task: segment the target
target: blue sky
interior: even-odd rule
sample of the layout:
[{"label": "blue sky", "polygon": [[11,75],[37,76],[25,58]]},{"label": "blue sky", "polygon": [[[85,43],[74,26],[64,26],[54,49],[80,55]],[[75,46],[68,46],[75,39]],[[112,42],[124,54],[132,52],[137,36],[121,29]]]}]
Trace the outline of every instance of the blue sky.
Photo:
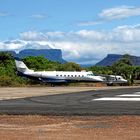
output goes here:
[{"label": "blue sky", "polygon": [[[124,0],[126,1],[118,0],[117,1],[111,0],[98,0],[100,1],[94,0],[23,0],[25,1],[17,0],[5,0],[0,2],[0,11],[1,13],[5,13],[6,15],[0,17],[0,39],[5,39],[17,37],[20,32],[29,31],[27,30],[48,31],[53,31],[57,30],[62,31],[69,31],[85,29],[96,29],[96,30],[100,29],[104,30],[112,28],[118,25],[127,24],[137,24],[140,19],[140,17],[137,17],[133,18],[133,22],[130,18],[128,19],[117,21],[108,22],[103,24],[83,27],[77,26],[78,22],[95,21],[99,19],[98,14],[104,9],[120,6],[125,5],[132,6],[136,6],[136,7],[140,5],[140,1],[138,0]],[[36,15],[42,15],[42,19],[40,16],[40,18],[34,17]]]},{"label": "blue sky", "polygon": [[[138,37],[140,34],[140,0],[116,0],[118,1],[112,0],[23,0],[1,0],[0,3],[0,49],[22,49],[24,44],[25,45],[28,43],[38,43],[40,46],[40,48],[45,48],[45,45],[50,45],[54,48],[59,48],[63,50],[64,58],[70,61],[74,61],[80,63],[95,63],[104,57],[109,53],[118,53],[122,54],[127,53],[132,53],[132,55],[138,55],[140,50],[138,46],[140,41]],[[5,44],[5,40],[12,41],[8,44]],[[20,40],[20,42],[16,42],[15,44],[15,40]]]}]

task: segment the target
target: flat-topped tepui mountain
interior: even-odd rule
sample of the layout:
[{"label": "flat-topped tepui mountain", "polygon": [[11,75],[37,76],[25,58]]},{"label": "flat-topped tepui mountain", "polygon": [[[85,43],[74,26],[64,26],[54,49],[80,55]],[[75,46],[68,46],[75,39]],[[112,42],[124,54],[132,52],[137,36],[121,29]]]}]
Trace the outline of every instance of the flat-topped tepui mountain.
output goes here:
[{"label": "flat-topped tepui mountain", "polygon": [[[116,62],[122,58],[123,58],[124,55],[116,54],[108,54],[107,57],[106,57],[102,60],[94,65],[99,66],[110,66],[114,64]],[[133,66],[140,66],[140,57],[136,56],[129,55],[129,58]]]},{"label": "flat-topped tepui mountain", "polygon": [[62,57],[62,51],[59,49],[26,49],[21,51],[20,51],[18,55],[18,57],[23,58],[29,56],[41,56],[41,55],[48,59],[52,61],[56,61],[61,63],[65,63],[66,62]]},{"label": "flat-topped tepui mountain", "polygon": [[66,63],[66,62],[62,57],[62,51],[59,49],[24,49],[26,50],[22,50],[17,54],[13,51],[2,51],[4,52],[8,52],[12,53],[13,56],[16,56],[20,58],[24,58],[28,56],[43,56],[47,59],[53,61],[54,61],[62,63]]}]

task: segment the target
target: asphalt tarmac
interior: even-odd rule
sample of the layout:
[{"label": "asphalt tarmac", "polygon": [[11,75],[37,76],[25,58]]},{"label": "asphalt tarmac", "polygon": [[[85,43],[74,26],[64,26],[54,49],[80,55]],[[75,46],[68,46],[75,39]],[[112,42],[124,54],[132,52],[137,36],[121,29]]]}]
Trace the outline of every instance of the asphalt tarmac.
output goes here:
[{"label": "asphalt tarmac", "polygon": [[97,90],[83,91],[64,94],[48,95],[36,96],[28,97],[13,99],[1,99],[0,102],[0,114],[11,114],[22,115],[20,114],[29,115],[35,114],[44,115],[98,115],[139,115],[140,113],[140,88],[126,88],[124,89],[117,89],[101,90]]}]

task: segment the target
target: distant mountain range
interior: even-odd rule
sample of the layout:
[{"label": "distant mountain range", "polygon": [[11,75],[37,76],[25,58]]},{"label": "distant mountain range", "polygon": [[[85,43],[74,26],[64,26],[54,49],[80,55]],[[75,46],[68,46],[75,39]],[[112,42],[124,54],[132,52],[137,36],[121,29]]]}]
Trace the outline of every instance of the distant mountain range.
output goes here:
[{"label": "distant mountain range", "polygon": [[[113,54],[108,54],[107,57],[106,57],[102,60],[94,65],[98,66],[111,66],[112,65],[123,57],[125,55]],[[140,57],[130,55],[130,61],[131,61],[133,66],[140,66]]]},{"label": "distant mountain range", "polygon": [[58,62],[62,63],[66,63],[66,62],[62,57],[62,51],[59,49],[24,49],[26,50],[21,50],[18,54],[14,51],[6,51],[4,52],[8,52],[12,53],[13,56],[16,56],[20,58],[24,58],[28,56],[43,56],[49,60]]}]

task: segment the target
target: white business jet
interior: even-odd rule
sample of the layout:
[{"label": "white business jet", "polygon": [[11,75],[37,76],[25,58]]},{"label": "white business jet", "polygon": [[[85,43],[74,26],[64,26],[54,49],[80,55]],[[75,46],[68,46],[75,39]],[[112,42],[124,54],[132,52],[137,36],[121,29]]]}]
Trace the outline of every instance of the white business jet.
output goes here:
[{"label": "white business jet", "polygon": [[45,83],[49,83],[53,84],[58,83],[62,83],[79,82],[103,82],[103,80],[101,76],[95,76],[92,72],[80,71],[79,72],[75,71],[35,71],[30,69],[26,66],[22,60],[16,57],[15,60],[16,66],[18,73],[19,77],[20,76],[26,77],[31,79],[40,81]]}]

